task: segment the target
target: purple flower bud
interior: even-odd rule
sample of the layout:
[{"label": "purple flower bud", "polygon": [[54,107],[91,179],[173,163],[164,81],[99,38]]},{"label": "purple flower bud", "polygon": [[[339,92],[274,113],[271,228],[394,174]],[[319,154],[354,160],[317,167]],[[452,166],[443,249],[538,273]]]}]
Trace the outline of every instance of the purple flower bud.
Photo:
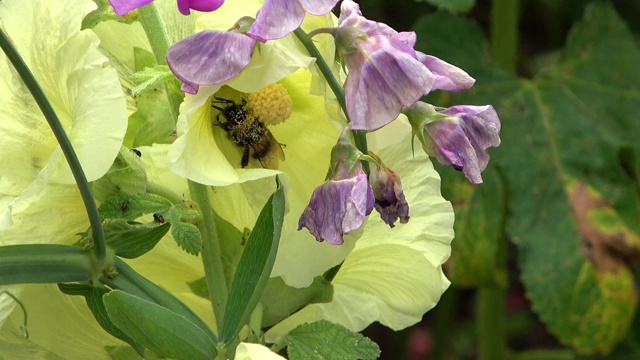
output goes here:
[{"label": "purple flower bud", "polygon": [[247,35],[259,41],[263,42],[284,37],[300,26],[307,12],[314,15],[323,15],[329,13],[339,0],[266,0],[264,5],[257,14],[255,21],[247,33]]},{"label": "purple flower bud", "polygon": [[424,133],[431,139],[436,158],[444,165],[451,165],[457,170],[462,170],[470,182],[476,184],[482,183],[481,173],[486,167],[489,161],[489,156],[485,150],[489,147],[496,147],[500,145],[499,133],[501,125],[497,114],[492,106],[469,106],[459,105],[444,110],[439,113],[448,117],[444,119],[424,124]]},{"label": "purple flower bud", "polygon": [[[409,207],[404,195],[400,177],[386,166],[382,165],[379,169],[375,166],[372,166],[369,177],[375,200],[374,208],[380,213],[382,220],[393,228],[396,220],[400,219],[400,223],[404,224],[409,221]],[[371,153],[368,153],[380,162],[378,157]]]},{"label": "purple flower bud", "polygon": [[343,235],[359,228],[364,224],[366,216],[370,214],[374,205],[374,199],[373,192],[359,161],[352,169],[348,170],[345,162],[340,162],[327,182],[314,190],[309,204],[305,209],[300,218],[298,227],[300,231],[304,226],[314,235],[317,241],[326,241],[337,246],[344,242]]},{"label": "purple flower bud", "polygon": [[205,12],[210,12],[216,10],[224,4],[224,0],[177,0],[179,11],[184,15],[189,15],[191,9],[198,11]]},{"label": "purple flower bud", "polygon": [[[190,15],[190,9],[199,11],[208,12],[218,9],[224,2],[224,0],[177,0],[178,10],[184,15]],[[121,16],[133,10],[148,4],[154,0],[108,0],[114,9],[114,11],[117,15]]]},{"label": "purple flower bud", "polygon": [[183,82],[182,91],[192,94],[197,93],[199,86],[219,84],[234,78],[249,64],[254,46],[256,41],[244,34],[234,31],[222,31],[206,30],[189,37],[171,46],[167,53],[167,64],[178,79]]}]

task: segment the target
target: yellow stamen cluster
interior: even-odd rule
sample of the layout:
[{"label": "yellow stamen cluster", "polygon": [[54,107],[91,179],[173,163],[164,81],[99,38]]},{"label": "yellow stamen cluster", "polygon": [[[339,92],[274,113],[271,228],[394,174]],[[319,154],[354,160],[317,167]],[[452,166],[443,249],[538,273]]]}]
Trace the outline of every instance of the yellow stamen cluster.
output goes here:
[{"label": "yellow stamen cluster", "polygon": [[271,84],[254,93],[249,94],[248,99],[247,108],[248,112],[259,119],[263,123],[267,125],[275,125],[283,122],[291,116],[292,106],[292,101],[286,89],[281,84]]}]

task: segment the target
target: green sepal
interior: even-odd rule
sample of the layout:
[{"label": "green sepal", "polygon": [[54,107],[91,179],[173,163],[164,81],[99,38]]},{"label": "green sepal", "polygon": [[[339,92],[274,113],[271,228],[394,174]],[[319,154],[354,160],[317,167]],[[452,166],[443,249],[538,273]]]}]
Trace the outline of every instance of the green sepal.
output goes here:
[{"label": "green sepal", "polygon": [[148,252],[158,243],[171,227],[169,223],[160,224],[156,223],[144,224],[133,223],[125,220],[118,219],[116,220],[106,220],[103,224],[107,246],[114,250],[116,255],[124,258],[131,259],[136,258]]},{"label": "green sepal", "polygon": [[332,360],[336,359],[349,360],[370,360],[377,359],[380,354],[380,349],[374,342],[360,334],[352,331],[338,324],[332,323],[326,320],[321,320],[313,323],[306,323],[297,327],[285,336],[284,340],[288,347],[287,351],[290,360]]},{"label": "green sepal", "polygon": [[97,9],[90,12],[83,18],[81,26],[81,30],[90,29],[96,26],[101,22],[106,21],[113,20],[126,23],[131,23],[136,20],[136,15],[133,16],[128,14],[124,16],[119,16],[115,14],[111,5],[108,0],[92,0],[97,4]]},{"label": "green sepal", "polygon": [[12,245],[0,246],[0,285],[38,283],[51,283],[87,281],[92,278],[93,268],[91,253],[79,247],[65,245],[43,244],[27,244],[25,245]]},{"label": "green sepal", "polygon": [[261,299],[261,303],[263,306],[262,327],[266,327],[274,325],[304,306],[309,304],[330,302],[333,297],[333,287],[330,281],[321,276],[317,276],[309,287],[303,288],[296,288],[286,285],[281,277],[273,278],[270,279],[264,292]]},{"label": "green sepal", "polygon": [[109,317],[114,324],[126,334],[141,344],[160,355],[180,359],[195,359],[210,360],[217,356],[216,345],[204,331],[184,317],[166,308],[152,302],[147,301],[119,290],[113,290],[103,296],[104,304]]},{"label": "green sepal", "polygon": [[259,301],[267,284],[276,257],[284,216],[284,189],[280,186],[269,199],[263,208],[249,237],[232,282],[220,332],[220,342],[226,344],[232,341],[246,323]]},{"label": "green sepal", "polygon": [[167,81],[175,78],[175,77],[167,65],[157,65],[152,67],[147,67],[142,70],[135,73],[131,76],[131,80],[136,86],[131,91],[133,96],[138,96],[144,91],[148,89],[162,85]]},{"label": "green sepal", "polygon": [[132,194],[145,192],[147,180],[145,170],[138,156],[132,151],[126,147],[122,147],[117,157],[112,165],[105,175],[99,179],[91,183],[92,190],[95,198],[101,202],[122,193],[127,193]]},{"label": "green sepal", "polygon": [[140,356],[144,357],[144,348],[138,343],[119,329],[109,318],[103,301],[103,295],[109,292],[108,288],[98,287],[86,284],[65,284],[59,283],[58,287],[60,291],[68,295],[79,295],[84,297],[88,307],[101,327],[107,332],[113,336],[126,342],[131,345]]}]

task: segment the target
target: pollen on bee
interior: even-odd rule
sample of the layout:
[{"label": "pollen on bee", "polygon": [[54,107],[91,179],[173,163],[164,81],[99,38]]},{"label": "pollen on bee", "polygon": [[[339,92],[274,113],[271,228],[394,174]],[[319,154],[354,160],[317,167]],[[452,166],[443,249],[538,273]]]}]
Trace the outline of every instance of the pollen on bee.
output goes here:
[{"label": "pollen on bee", "polygon": [[248,101],[247,105],[248,111],[266,125],[275,125],[283,122],[291,116],[292,108],[292,101],[286,89],[281,84],[271,84],[254,93],[248,94]]}]

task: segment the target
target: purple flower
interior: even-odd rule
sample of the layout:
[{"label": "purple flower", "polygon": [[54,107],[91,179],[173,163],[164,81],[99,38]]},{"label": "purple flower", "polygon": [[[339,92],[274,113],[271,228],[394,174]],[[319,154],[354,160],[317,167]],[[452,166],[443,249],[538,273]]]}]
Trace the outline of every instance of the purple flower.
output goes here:
[{"label": "purple flower", "polygon": [[485,150],[489,147],[496,147],[500,145],[499,133],[501,125],[497,114],[492,106],[469,106],[461,105],[451,107],[438,113],[447,117],[442,119],[424,124],[423,130],[426,139],[430,139],[430,146],[441,164],[453,166],[457,170],[462,170],[470,182],[476,184],[482,183],[481,173],[486,167],[489,161],[489,156]]},{"label": "purple flower", "polygon": [[[219,8],[224,2],[224,0],[177,0],[178,8],[181,13],[185,15],[190,15],[190,9],[206,12],[213,11]],[[154,0],[109,0],[116,14],[120,16],[124,15],[129,12],[152,2]]]},{"label": "purple flower", "polygon": [[[374,208],[380,213],[382,220],[393,228],[396,220],[400,219],[400,223],[404,224],[409,221],[409,207],[403,192],[401,180],[398,175],[383,164],[380,168],[372,165],[369,177],[375,200]],[[381,163],[379,158],[370,152],[369,154],[375,158]]]},{"label": "purple flower", "polygon": [[350,0],[346,0],[342,3],[338,29],[335,33],[337,47],[349,71],[345,84],[345,96],[347,112],[354,130],[376,130],[397,118],[403,108],[410,106],[423,96],[435,89],[457,91],[471,87],[475,80],[462,70],[439,59],[414,50],[417,35],[413,32],[403,32],[399,33],[385,24],[363,18],[357,4]]},{"label": "purple flower", "polygon": [[290,33],[300,26],[307,12],[314,15],[323,15],[329,13],[339,0],[266,0],[264,5],[257,14],[255,21],[247,33],[247,35],[259,41],[264,42],[268,40],[278,39],[283,37]]},{"label": "purple flower", "polygon": [[338,246],[344,242],[343,235],[362,226],[367,215],[371,214],[374,204],[373,192],[359,161],[350,171],[345,162],[340,162],[326,183],[315,189],[309,204],[305,209],[300,218],[298,227],[300,231],[304,226],[314,235],[317,241],[325,241]]},{"label": "purple flower", "polygon": [[250,62],[255,40],[237,31],[223,31],[205,30],[180,41],[169,48],[167,55],[167,64],[179,80],[183,81],[182,91],[192,94],[197,93],[200,85],[211,85],[223,83],[237,76]]}]

